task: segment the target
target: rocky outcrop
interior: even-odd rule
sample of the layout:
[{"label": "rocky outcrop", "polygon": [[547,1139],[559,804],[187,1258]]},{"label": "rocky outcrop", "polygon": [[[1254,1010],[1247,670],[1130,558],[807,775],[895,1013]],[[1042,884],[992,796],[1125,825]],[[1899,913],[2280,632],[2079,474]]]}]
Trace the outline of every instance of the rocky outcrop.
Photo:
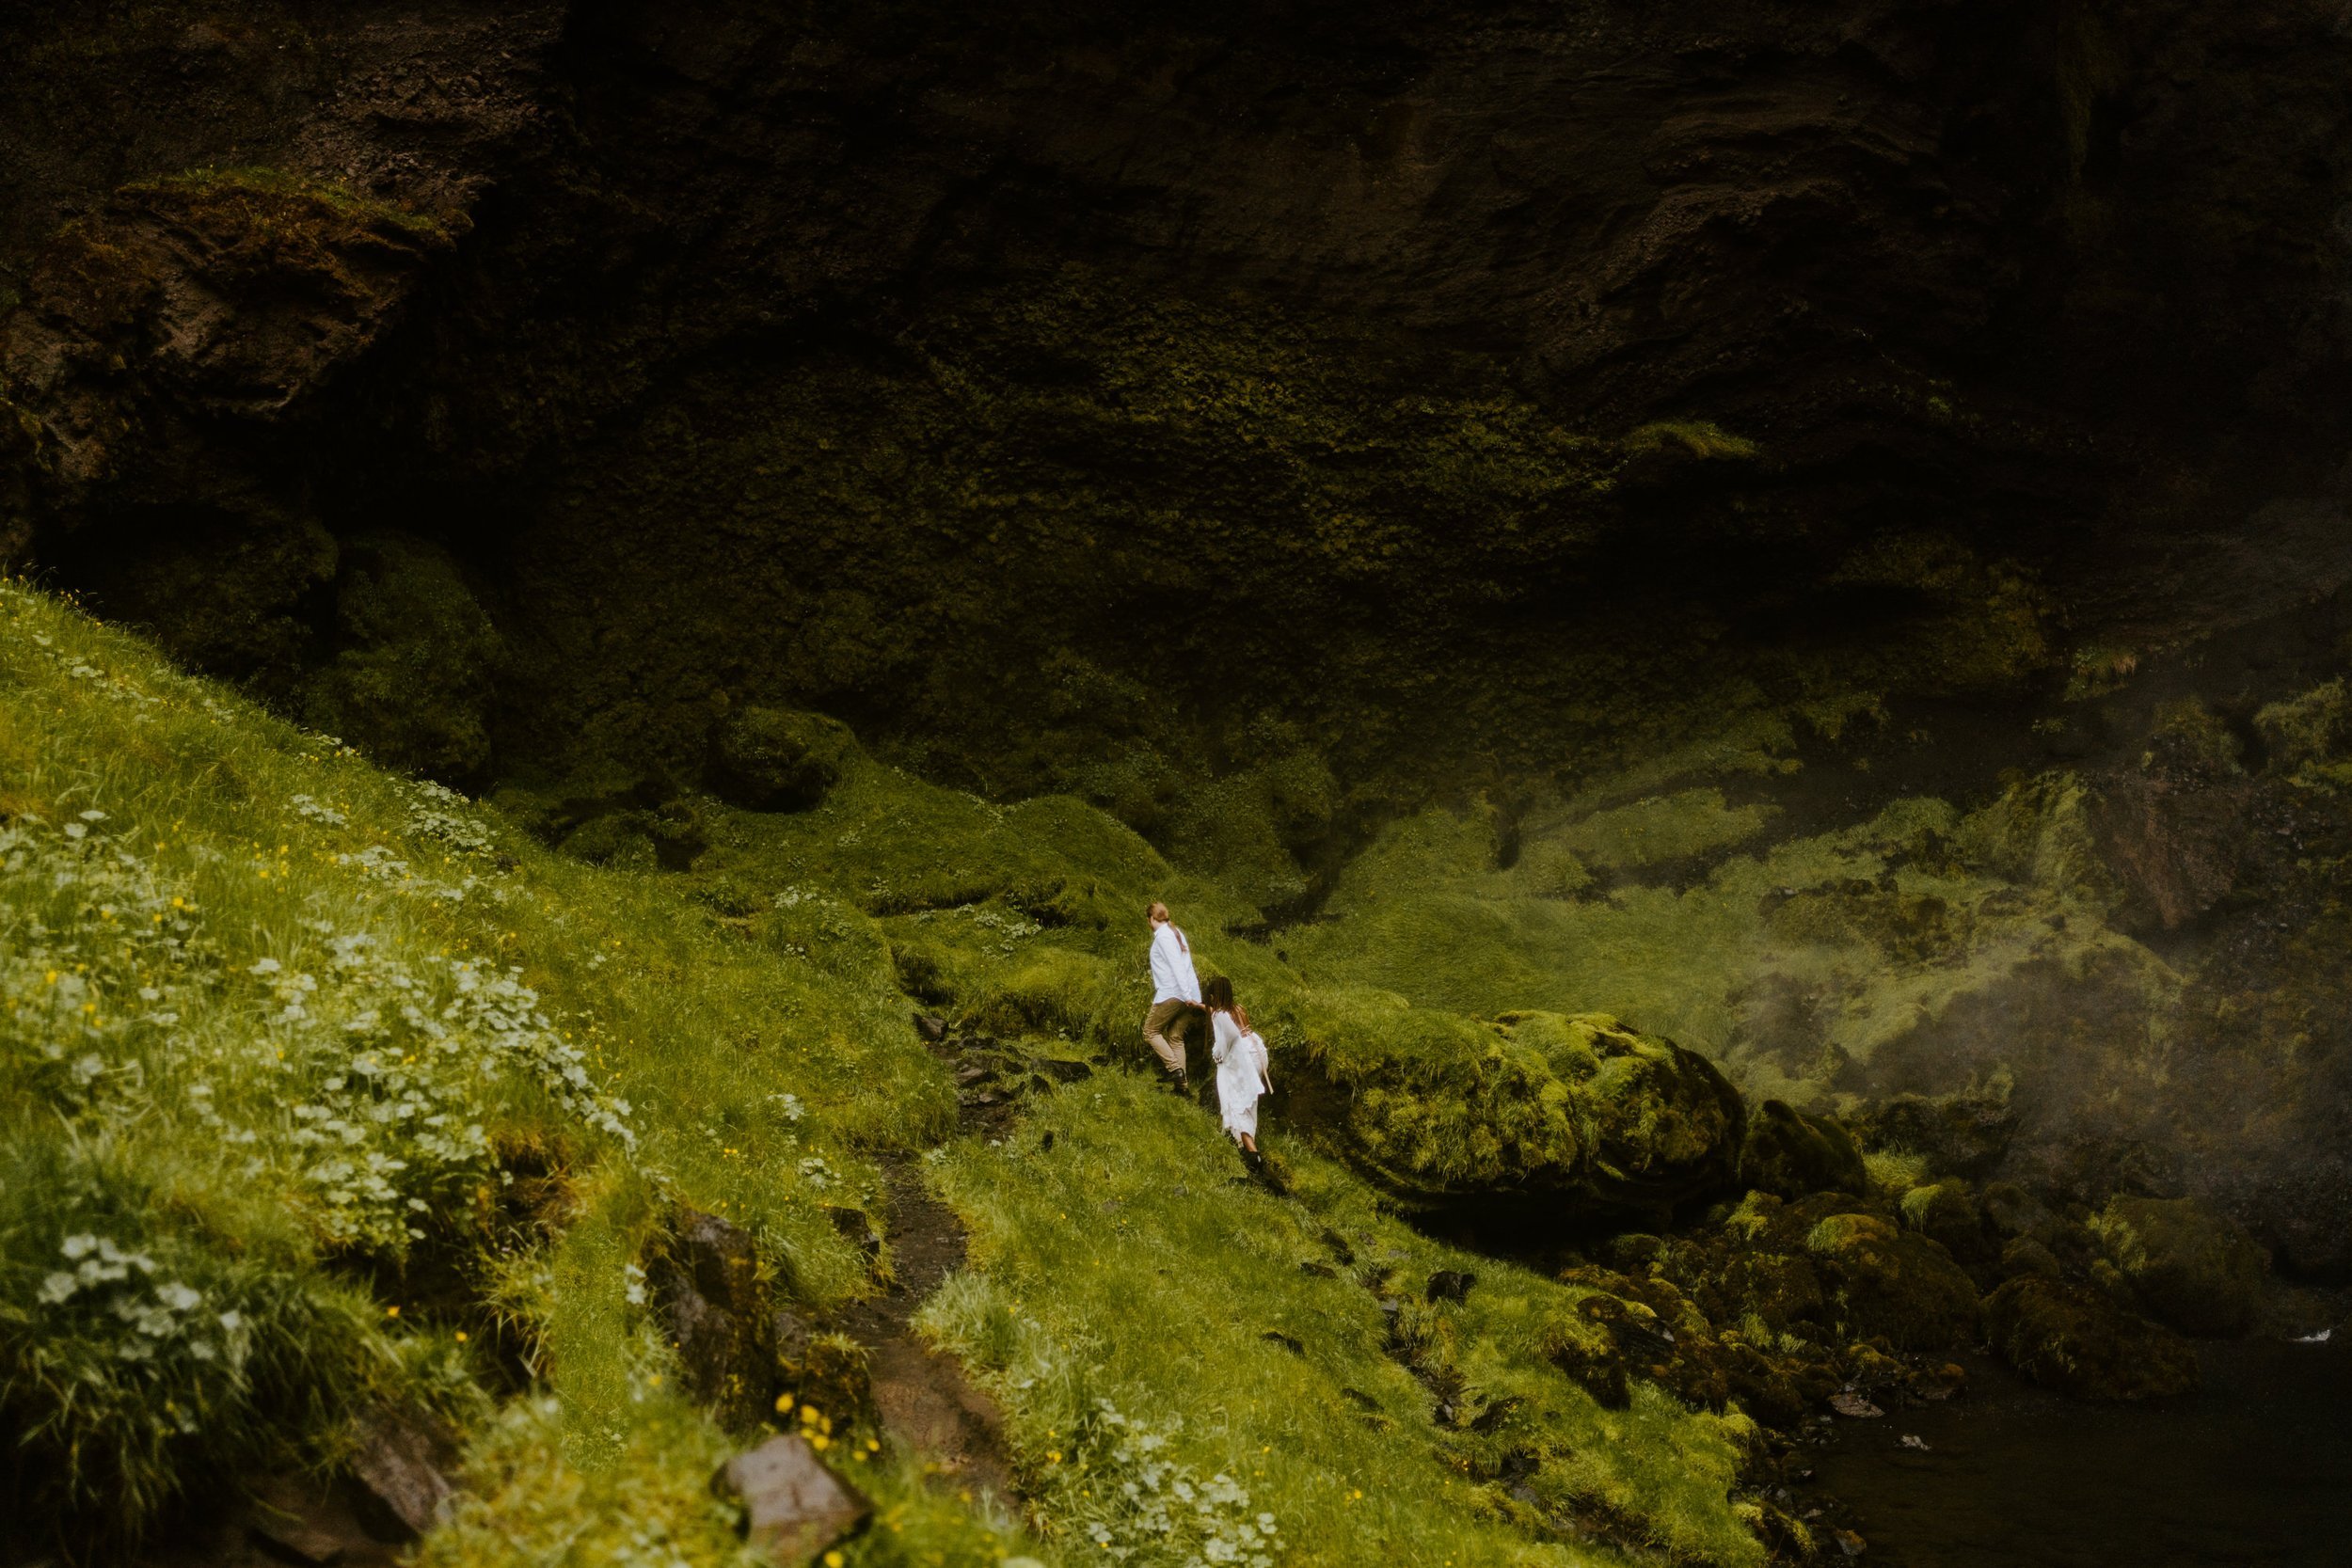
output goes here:
[{"label": "rocky outcrop", "polygon": [[713,1492],[739,1505],[746,1541],[779,1568],[802,1568],[866,1522],[873,1513],[870,1500],[823,1465],[806,1438],[789,1434],[771,1437],[760,1446],[730,1459],[713,1478]]},{"label": "rocky outcrop", "polygon": [[2201,1376],[2194,1351],[2177,1336],[2140,1319],[2094,1288],[2026,1274],[2005,1283],[1984,1305],[1990,1340],[2005,1359],[2034,1382],[2089,1400],[2127,1401],[2167,1397],[2194,1389]]},{"label": "rocky outcrop", "polygon": [[646,1259],[646,1279],[663,1335],[675,1352],[689,1388],[729,1432],[751,1432],[798,1402],[830,1433],[834,1421],[849,1422],[870,1411],[866,1357],[854,1342],[838,1333],[818,1331],[777,1304],[777,1294],[749,1233],[717,1216],[681,1208],[656,1239]]}]

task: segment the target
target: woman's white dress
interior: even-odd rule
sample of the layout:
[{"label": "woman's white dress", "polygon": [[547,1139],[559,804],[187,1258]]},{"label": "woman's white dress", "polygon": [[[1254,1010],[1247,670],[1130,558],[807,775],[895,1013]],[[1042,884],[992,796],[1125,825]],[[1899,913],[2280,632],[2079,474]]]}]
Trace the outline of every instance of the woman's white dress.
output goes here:
[{"label": "woman's white dress", "polygon": [[1254,1138],[1257,1129],[1257,1101],[1270,1086],[1266,1048],[1263,1038],[1253,1031],[1244,1033],[1228,1011],[1212,1012],[1214,1037],[1213,1056],[1216,1066],[1216,1086],[1224,1129],[1237,1138],[1246,1133]]}]

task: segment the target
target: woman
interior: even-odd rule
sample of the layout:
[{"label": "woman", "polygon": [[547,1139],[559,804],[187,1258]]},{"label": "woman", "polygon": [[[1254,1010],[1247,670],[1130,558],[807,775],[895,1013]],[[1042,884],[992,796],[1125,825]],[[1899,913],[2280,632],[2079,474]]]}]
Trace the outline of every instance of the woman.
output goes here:
[{"label": "woman", "polygon": [[1258,1099],[1271,1089],[1265,1043],[1250,1027],[1248,1013],[1235,1003],[1230,979],[1220,975],[1211,979],[1203,989],[1203,1001],[1210,1012],[1213,1028],[1213,1054],[1216,1067],[1216,1080],[1223,1127],[1240,1145],[1246,1163],[1255,1171],[1263,1166],[1256,1142]]}]

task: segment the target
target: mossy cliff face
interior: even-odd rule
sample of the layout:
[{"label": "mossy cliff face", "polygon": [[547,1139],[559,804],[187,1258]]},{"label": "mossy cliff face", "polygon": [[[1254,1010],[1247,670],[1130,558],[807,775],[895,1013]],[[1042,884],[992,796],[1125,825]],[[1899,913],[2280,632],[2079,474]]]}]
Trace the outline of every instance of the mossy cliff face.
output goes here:
[{"label": "mossy cliff face", "polygon": [[[1854,0],[1821,12],[1677,8],[1505,21],[1431,8],[1069,17],[1028,9],[457,6],[388,25],[296,8],[30,8],[0,40],[40,70],[16,115],[7,394],[26,413],[24,547],[209,662],[284,693],[351,642],[326,565],[294,546],[390,526],[438,535],[477,571],[508,653],[486,720],[493,772],[557,775],[619,761],[693,780],[718,700],[823,706],[926,768],[994,792],[1070,787],[1292,899],[1372,802],[1482,767],[1613,764],[1744,711],[1781,715],[1868,693],[2005,690],[2048,666],[2056,611],[2090,629],[2122,616],[2108,592],[2161,555],[2190,624],[2343,577],[2330,534],[2336,325],[2341,41],[2317,9],[2102,4],[2058,26],[2029,7],[1953,8]],[[2299,523],[2293,548],[2256,562],[2208,529],[2284,496]],[[1225,832],[1224,776],[1262,821]],[[183,574],[215,586],[193,610],[167,585]],[[2255,209],[2280,243],[2245,244]]]}]

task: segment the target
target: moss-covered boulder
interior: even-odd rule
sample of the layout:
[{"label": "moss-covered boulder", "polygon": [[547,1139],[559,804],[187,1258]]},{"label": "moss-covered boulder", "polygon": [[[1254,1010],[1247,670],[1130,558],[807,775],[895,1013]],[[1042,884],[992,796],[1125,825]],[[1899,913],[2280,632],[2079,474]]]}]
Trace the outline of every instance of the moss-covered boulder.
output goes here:
[{"label": "moss-covered boulder", "polygon": [[381,763],[443,779],[478,778],[491,763],[490,717],[497,673],[504,657],[503,642],[449,552],[437,544],[397,531],[381,531],[348,540],[342,547],[335,592],[339,649],[333,659],[306,681],[302,698],[305,718],[314,726],[339,735]]},{"label": "moss-covered boulder", "polygon": [[1997,1274],[2004,1280],[2029,1275],[2054,1279],[2064,1277],[2064,1267],[2055,1253],[2044,1243],[2030,1237],[2022,1236],[2010,1239],[2002,1248],[1996,1267]]},{"label": "moss-covered boulder", "polygon": [[1676,1205],[1731,1185],[1746,1117],[1739,1093],[1707,1057],[1667,1039],[1636,1032],[1603,1015],[1507,1014],[1496,1025],[1516,1041],[1535,1045],[1571,1093],[1592,1141],[1593,1165],[1586,1181],[1597,1197],[1620,1204]]},{"label": "moss-covered boulder", "polygon": [[1936,1242],[1972,1275],[1994,1265],[2000,1251],[1966,1182],[1953,1179],[1915,1187],[1901,1196],[1899,1211],[1904,1227]]},{"label": "moss-covered boulder", "polygon": [[2005,1360],[2033,1382],[2088,1400],[2128,1401],[2167,1397],[2194,1389],[2201,1376],[2194,1349],[2178,1336],[2132,1313],[2099,1290],[2032,1273],[2011,1278],[1985,1300],[1984,1319],[1990,1342]]},{"label": "moss-covered boulder", "polygon": [[2269,1261],[2266,1253],[2233,1221],[2191,1199],[2169,1200],[2118,1196],[2096,1218],[2091,1227],[2114,1266],[2155,1318],[2183,1332],[2204,1337],[2233,1337],[2250,1330],[2259,1313]]},{"label": "moss-covered boulder", "polygon": [[1867,1190],[1867,1170],[1851,1134],[1834,1116],[1809,1116],[1777,1100],[1766,1100],[1750,1118],[1740,1159],[1740,1180],[1749,1188],[1789,1199],[1826,1190],[1860,1196]]},{"label": "moss-covered boulder", "polygon": [[1925,1236],[1905,1232],[1884,1217],[1865,1213],[1836,1213],[1818,1221],[1804,1243],[1825,1275],[1836,1319],[1851,1338],[1882,1338],[1901,1349],[1944,1351],[1959,1347],[1974,1336],[1979,1303],[1975,1286],[1943,1247]]},{"label": "moss-covered boulder", "polygon": [[1604,1015],[1507,1014],[1488,1024],[1407,1005],[1391,992],[1333,990],[1308,994],[1284,1007],[1281,1041],[1302,1045],[1288,1110],[1399,1195],[1427,1202],[1534,1198],[1562,1224],[1615,1212],[1660,1213],[1731,1186],[1745,1122],[1739,1094],[1708,1059],[1671,1041],[1639,1033]]},{"label": "moss-covered boulder", "polygon": [[823,715],[752,705],[735,712],[717,727],[712,738],[708,781],[713,792],[731,804],[763,811],[803,811],[819,803],[838,780],[856,745],[847,726]]}]

